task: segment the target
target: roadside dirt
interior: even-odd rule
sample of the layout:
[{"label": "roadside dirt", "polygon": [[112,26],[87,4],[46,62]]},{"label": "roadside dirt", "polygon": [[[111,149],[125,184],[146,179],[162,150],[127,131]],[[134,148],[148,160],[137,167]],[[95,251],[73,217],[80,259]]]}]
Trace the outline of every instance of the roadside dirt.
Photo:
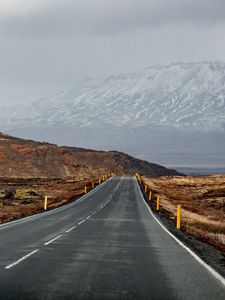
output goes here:
[{"label": "roadside dirt", "polygon": [[[0,223],[1,223],[27,216],[40,212],[44,210],[44,197],[48,195],[48,209],[54,208],[69,202],[84,194],[84,186],[86,185],[89,192],[92,188],[92,181],[89,179],[85,179],[78,181],[78,179],[71,178],[63,179],[31,178],[0,178]],[[98,184],[98,179],[93,179],[95,186]]]},{"label": "roadside dirt", "polygon": [[[177,177],[177,176],[172,177],[150,178],[142,177],[142,189],[145,199],[167,228],[193,250],[207,263],[215,268],[221,274],[225,277],[225,175],[216,175],[212,176],[198,176],[194,177],[190,176]],[[177,205],[181,204],[181,230],[176,230],[176,219]],[[156,210],[156,199],[158,194],[160,197],[160,208],[158,213]],[[149,202],[149,191],[152,191],[152,198]],[[146,184],[148,188],[147,193],[144,193]]]},{"label": "roadside dirt", "polygon": [[160,207],[169,214],[171,220],[174,220],[174,225],[175,227],[177,205],[180,204],[182,208],[182,230],[197,237],[197,238],[214,246],[225,254],[225,175],[215,175],[213,176],[197,176],[199,177],[184,176],[163,177],[156,179],[143,177],[143,184],[147,184],[149,192],[150,189],[153,193],[153,203],[156,199],[157,194],[160,195]]}]

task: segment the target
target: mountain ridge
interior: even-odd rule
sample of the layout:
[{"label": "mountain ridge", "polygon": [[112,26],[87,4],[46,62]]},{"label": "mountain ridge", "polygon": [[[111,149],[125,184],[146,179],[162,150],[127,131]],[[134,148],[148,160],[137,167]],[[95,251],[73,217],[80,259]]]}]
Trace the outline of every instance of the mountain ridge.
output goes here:
[{"label": "mountain ridge", "polygon": [[89,149],[84,149],[76,147],[60,147],[54,144],[32,141],[34,140],[26,140],[1,133],[0,134],[0,177],[20,177],[25,178],[29,177],[44,178],[64,178],[68,177],[85,178],[98,177],[104,174],[113,173],[120,175],[133,175],[137,172],[147,176],[154,177],[165,175],[177,175],[181,174],[173,170],[167,169],[162,166],[137,159],[128,155],[128,154],[116,151],[100,151]]},{"label": "mountain ridge", "polygon": [[[198,155],[200,161],[206,156],[205,162],[209,161],[213,165],[217,164],[217,153],[225,144],[221,144],[221,138],[224,139],[225,131],[225,63],[216,61],[217,62],[188,63],[176,63],[151,66],[141,71],[132,73],[115,75],[99,82],[87,80],[77,84],[75,88],[58,93],[54,96],[42,99],[31,104],[13,108],[2,109],[0,113],[0,127],[4,131],[27,138],[56,142],[58,144],[72,144],[84,147],[108,150],[113,147],[124,152],[128,152],[132,155],[144,155],[145,159],[154,161],[164,164],[176,164],[185,160],[191,164],[189,154],[185,153],[188,149],[193,149],[192,157],[194,161]],[[169,147],[177,156],[178,163],[174,158],[163,153],[164,158],[158,154],[158,149],[164,145]],[[149,136],[150,140],[147,146],[148,151],[142,146],[143,136]],[[223,152],[218,165],[222,162]],[[212,137],[215,138],[215,142],[211,143]],[[167,139],[171,135],[171,141]]]},{"label": "mountain ridge", "polygon": [[[94,85],[86,82],[74,89],[58,93],[51,97],[42,99],[26,105],[21,106],[17,106],[18,111],[12,110],[11,108],[3,109],[0,115],[0,124],[4,121],[4,126],[10,126],[14,124],[18,126],[25,124],[40,125],[44,124],[48,126],[59,123],[66,124],[73,126],[89,126],[98,124],[97,119],[99,115],[103,123],[121,127],[125,125],[131,126],[131,119],[134,120],[133,125],[138,127],[143,124],[150,124],[156,126],[170,126],[183,129],[194,128],[198,128],[202,124],[202,130],[224,130],[225,118],[223,114],[225,111],[225,63],[205,63],[196,64],[192,63],[175,63],[163,66],[162,65],[149,67],[138,73],[121,74],[112,76]],[[139,102],[147,106],[145,109],[138,107]],[[4,117],[4,112],[8,112],[8,116]],[[107,118],[111,113],[112,119]],[[188,89],[192,89],[191,93],[188,93]],[[120,110],[115,107],[119,104]],[[114,114],[119,114],[116,119]],[[91,108],[94,109],[91,116]],[[215,120],[215,113],[217,113],[217,117]],[[104,110],[101,109],[104,104]],[[30,114],[26,114],[29,110]]]}]

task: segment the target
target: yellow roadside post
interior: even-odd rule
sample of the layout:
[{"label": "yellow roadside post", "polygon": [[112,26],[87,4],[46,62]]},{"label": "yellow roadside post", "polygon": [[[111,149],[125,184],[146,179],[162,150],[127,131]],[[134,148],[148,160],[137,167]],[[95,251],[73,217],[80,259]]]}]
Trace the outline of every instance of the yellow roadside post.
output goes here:
[{"label": "yellow roadside post", "polygon": [[92,189],[94,189],[94,181],[92,181]]},{"label": "yellow roadside post", "polygon": [[181,228],[181,205],[178,205],[177,208],[177,221],[176,228],[179,229]]},{"label": "yellow roadside post", "polygon": [[159,210],[160,202],[160,198],[158,194],[157,198],[156,207],[157,212]]},{"label": "yellow roadside post", "polygon": [[47,204],[48,198],[49,197],[45,196],[44,203],[44,210],[47,210]]},{"label": "yellow roadside post", "polygon": [[87,192],[87,186],[85,184],[84,191],[85,195]]},{"label": "yellow roadside post", "polygon": [[101,184],[101,178],[99,178],[99,184]]},{"label": "yellow roadside post", "polygon": [[152,192],[150,190],[149,192],[149,201],[151,201],[152,196]]},{"label": "yellow roadside post", "polygon": [[147,188],[148,188],[146,184],[145,186],[145,193],[147,193]]}]

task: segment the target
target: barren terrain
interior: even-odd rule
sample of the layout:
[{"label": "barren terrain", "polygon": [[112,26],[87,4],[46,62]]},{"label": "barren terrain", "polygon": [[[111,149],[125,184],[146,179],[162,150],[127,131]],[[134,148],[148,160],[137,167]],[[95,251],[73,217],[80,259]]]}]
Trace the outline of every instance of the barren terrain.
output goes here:
[{"label": "barren terrain", "polygon": [[87,191],[92,190],[92,180],[95,182],[95,187],[98,183],[98,179],[88,179],[79,180],[75,178],[60,179],[32,178],[0,178],[0,223],[1,223],[27,216],[40,212],[44,210],[44,197],[48,195],[48,209],[51,209],[69,202],[79,196],[84,195],[84,186],[87,185]]},{"label": "barren terrain", "polygon": [[215,176],[181,177],[176,176],[172,177],[161,177],[156,179],[143,177],[143,181],[153,193],[153,200],[154,202],[158,193],[160,196],[160,209],[169,213],[170,218],[174,219],[174,226],[176,221],[176,209],[178,204],[181,204],[182,210],[182,230],[188,233],[195,235],[197,238],[214,246],[225,254],[225,175],[213,175]]},{"label": "barren terrain", "polygon": [[138,159],[117,151],[98,151],[73,147],[60,147],[54,144],[44,143],[21,139],[0,133],[0,177],[6,177],[10,178],[14,177],[21,178],[39,178],[43,177],[48,178],[69,178],[67,177],[80,178],[98,177],[103,174],[107,174],[112,172],[118,175],[132,175],[136,172],[140,172],[146,176],[151,177],[156,177],[166,175],[178,175],[179,173],[174,170],[168,169],[162,166]]},{"label": "barren terrain", "polygon": [[124,153],[113,151],[100,151],[71,147],[62,147],[52,144],[22,139],[10,136],[0,132],[0,222],[4,222],[43,211],[43,205],[44,197],[48,195],[48,208],[53,208],[63,204],[83,194],[85,185],[89,185],[90,190],[92,179],[97,183],[100,177],[107,174],[114,173],[118,175],[125,175],[134,174],[139,171],[147,176],[156,177],[163,175],[175,175],[180,174],[174,170],[171,170],[159,165],[150,163],[130,156]]}]

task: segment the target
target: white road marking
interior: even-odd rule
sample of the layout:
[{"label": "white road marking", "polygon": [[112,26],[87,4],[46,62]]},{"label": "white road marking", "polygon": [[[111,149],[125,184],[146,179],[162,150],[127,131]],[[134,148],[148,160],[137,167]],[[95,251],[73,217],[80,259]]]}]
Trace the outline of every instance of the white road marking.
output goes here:
[{"label": "white road marking", "polygon": [[[33,216],[26,217],[20,220],[16,220],[11,222],[8,224],[1,224],[0,226],[3,227],[11,225],[17,223],[21,222],[21,223],[28,220],[33,220],[37,218],[47,214],[51,214],[57,211],[57,212],[65,209],[66,206],[68,208],[74,204],[74,202],[63,207],[60,207],[53,210],[53,211],[37,214]],[[26,259],[40,250],[41,249],[36,249],[13,263],[5,267],[5,269],[9,269],[13,267]],[[111,201],[112,197],[111,195],[110,197],[99,210],[92,212],[86,219],[86,220],[82,220],[82,221],[78,223],[78,225],[82,224],[84,222],[99,211],[110,201]],[[57,236],[51,240],[43,244],[46,246],[50,244],[61,237],[63,235],[59,235]],[[84,199],[91,194],[94,193],[94,190],[93,190],[76,201],[76,205],[77,204],[83,199]],[[71,231],[77,227],[78,226],[72,226],[72,227],[65,231],[67,233]],[[113,193],[118,189],[118,185],[119,186],[121,181],[120,181]],[[100,188],[100,184],[95,190],[95,191],[99,189]],[[103,185],[102,183],[101,188]],[[112,178],[108,179],[111,180],[111,179]],[[106,183],[105,181],[104,184]]]},{"label": "white road marking", "polygon": [[73,226],[66,231],[65,232],[67,233],[71,231],[77,227],[75,226]]},{"label": "white road marking", "polygon": [[[78,223],[77,225],[80,225],[90,218],[91,216],[95,214],[106,206],[111,200],[113,195],[112,194],[107,201],[101,206],[101,208],[96,211],[93,212],[83,220]],[[48,245],[56,240],[62,236],[63,235],[60,235],[51,240],[45,243],[44,245]],[[68,233],[77,227],[78,226],[73,226],[64,232]],[[122,181],[120,181],[115,189],[114,188],[113,194],[116,192],[121,182]]]},{"label": "white road marking", "polygon": [[58,236],[49,241],[44,244],[45,246],[48,245],[61,237],[63,235],[58,235]]},{"label": "white road marking", "polygon": [[60,207],[55,208],[49,211],[46,211],[29,216],[16,220],[12,221],[2,224],[0,224],[0,230],[4,227],[9,227],[18,223],[23,223],[36,220],[37,219],[44,217],[48,216],[46,215],[51,215],[56,213],[67,209],[73,206],[77,206],[80,202],[82,202],[92,194],[97,192],[96,191],[102,188],[107,183],[112,180],[113,177],[112,177],[103,182],[94,189],[90,191],[86,194],[82,196],[77,200],[67,204]]},{"label": "white road marking", "polygon": [[13,267],[29,257],[39,251],[41,249],[37,249],[29,253],[23,257],[11,264],[5,267],[5,269],[9,269]]},{"label": "white road marking", "polygon": [[151,209],[147,204],[144,199],[139,186],[137,182],[137,180],[135,180],[136,183],[138,187],[139,192],[144,203],[151,215],[154,219],[168,235],[169,235],[183,248],[199,263],[209,272],[224,286],[225,286],[225,278],[222,277],[219,273],[206,263],[195,253],[181,241],[170,232],[156,217],[153,213]]},{"label": "white road marking", "polygon": [[99,212],[111,201],[113,196],[118,189],[120,184],[121,184],[121,183],[123,179],[123,177],[121,177],[121,179],[114,190],[113,190],[112,194],[105,203],[101,204],[100,208],[99,208],[94,212],[89,215],[91,216],[97,213],[98,212]]},{"label": "white road marking", "polygon": [[84,222],[86,221],[84,220],[83,220],[77,224],[80,225]]}]

